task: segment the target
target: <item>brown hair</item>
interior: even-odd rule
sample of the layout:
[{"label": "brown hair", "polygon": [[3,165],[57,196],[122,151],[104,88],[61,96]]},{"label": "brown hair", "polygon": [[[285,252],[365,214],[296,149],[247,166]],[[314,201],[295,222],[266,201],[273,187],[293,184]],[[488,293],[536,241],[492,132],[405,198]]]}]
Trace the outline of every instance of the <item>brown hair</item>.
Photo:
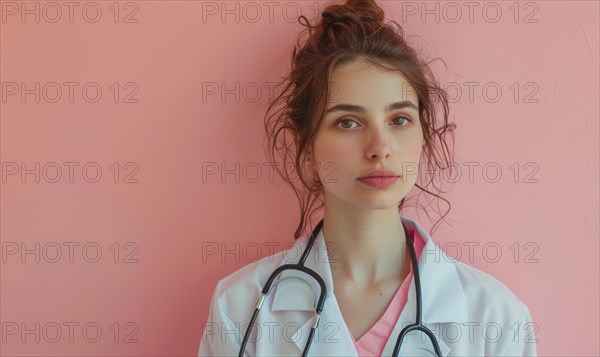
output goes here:
[{"label": "brown hair", "polygon": [[[427,160],[427,172],[433,175],[424,187],[415,184],[421,190],[450,203],[440,196],[424,188],[431,184],[439,193],[441,189],[433,184],[435,174],[438,170],[451,170],[452,157],[449,153],[445,138],[445,134],[453,134],[456,125],[448,122],[449,107],[446,91],[440,87],[429,66],[429,62],[424,62],[406,42],[402,27],[393,20],[399,31],[384,22],[384,11],[372,0],[347,0],[345,4],[329,4],[323,11],[321,21],[313,27],[305,16],[300,16],[297,21],[306,28],[299,35],[291,58],[291,71],[278,85],[278,93],[270,103],[265,116],[265,128],[268,140],[267,155],[275,163],[277,154],[281,155],[282,163],[275,166],[278,173],[286,183],[292,187],[299,201],[301,210],[300,222],[294,234],[295,240],[301,235],[307,222],[307,215],[311,216],[325,204],[322,199],[323,187],[315,172],[306,173],[304,163],[311,148],[323,118],[329,96],[329,78],[337,65],[360,59],[368,61],[383,70],[400,71],[412,86],[418,97],[419,117],[424,137],[423,153]],[[435,101],[439,101],[443,109],[443,121],[440,126],[436,121]],[[297,174],[300,185],[296,185],[290,174]],[[300,39],[308,32],[308,38],[301,46]],[[399,212],[404,206],[405,196],[398,206]]]}]

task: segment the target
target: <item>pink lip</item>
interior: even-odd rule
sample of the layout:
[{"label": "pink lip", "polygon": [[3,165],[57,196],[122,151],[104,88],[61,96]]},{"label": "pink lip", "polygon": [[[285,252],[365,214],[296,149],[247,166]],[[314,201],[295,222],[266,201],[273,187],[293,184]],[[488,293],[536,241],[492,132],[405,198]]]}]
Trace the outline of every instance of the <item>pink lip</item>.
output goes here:
[{"label": "pink lip", "polygon": [[394,172],[390,170],[375,170],[370,172],[366,175],[358,178],[360,179],[372,177],[397,177],[398,175]]},{"label": "pink lip", "polygon": [[379,188],[385,188],[390,186],[394,184],[398,178],[396,173],[392,171],[388,170],[376,170],[369,173],[365,176],[359,178],[360,181],[369,186]]},{"label": "pink lip", "polygon": [[392,185],[396,182],[397,178],[398,177],[394,177],[388,176],[386,177],[372,177],[360,178],[359,180],[367,185],[378,188],[384,188],[388,187]]}]

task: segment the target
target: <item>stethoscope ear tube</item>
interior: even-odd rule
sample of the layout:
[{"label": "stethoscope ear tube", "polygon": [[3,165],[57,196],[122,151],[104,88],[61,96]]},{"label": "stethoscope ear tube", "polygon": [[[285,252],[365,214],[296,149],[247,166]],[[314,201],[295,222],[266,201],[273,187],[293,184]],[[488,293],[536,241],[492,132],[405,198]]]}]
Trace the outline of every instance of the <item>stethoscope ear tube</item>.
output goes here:
[{"label": "stethoscope ear tube", "polygon": [[[315,311],[320,314],[324,306],[326,295],[327,290],[326,285],[324,281],[317,273],[303,265],[297,264],[286,264],[279,267],[272,273],[264,287],[261,294],[265,296],[269,294],[272,284],[275,278],[282,272],[286,270],[298,270],[307,274],[314,278],[320,286],[320,294]],[[265,298],[263,297],[259,297],[259,300]]]},{"label": "stethoscope ear tube", "polygon": [[[248,326],[242,342],[238,356],[239,357],[243,357],[251,330],[257,317],[260,310],[260,307],[256,307],[249,324]],[[260,305],[262,305],[262,301],[264,298],[264,294],[261,294],[261,295],[260,299],[259,297]],[[259,305],[258,301],[256,305]]]},{"label": "stethoscope ear tube", "polygon": [[407,333],[414,330],[424,332],[428,336],[432,343],[436,354],[439,357],[443,357],[437,341],[432,331],[422,324],[422,297],[418,264],[412,240],[406,227],[403,222],[403,226],[405,233],[406,242],[410,253],[414,276],[416,296],[416,322],[405,327],[401,331],[396,343],[392,356],[398,356],[402,342]]},{"label": "stethoscope ear tube", "polygon": [[299,262],[295,264],[286,264],[275,269],[268,279],[256,303],[254,312],[246,331],[242,342],[238,356],[243,357],[244,352],[252,329],[256,319],[266,297],[269,293],[275,278],[282,272],[286,270],[299,270],[311,276],[316,280],[320,287],[320,295],[315,310],[315,321],[311,328],[307,344],[305,346],[302,356],[307,356],[314,334],[319,322],[321,313],[323,309],[327,291],[326,285],[323,279],[314,271],[304,266],[304,264],[313,245],[317,234],[321,228],[324,220],[322,219],[313,231],[306,248]]}]

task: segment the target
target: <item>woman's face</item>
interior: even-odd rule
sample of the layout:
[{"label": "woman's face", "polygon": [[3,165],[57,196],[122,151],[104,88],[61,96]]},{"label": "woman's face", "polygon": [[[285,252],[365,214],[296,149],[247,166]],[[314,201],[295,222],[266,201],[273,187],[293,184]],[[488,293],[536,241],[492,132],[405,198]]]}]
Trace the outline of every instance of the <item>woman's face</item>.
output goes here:
[{"label": "woman's face", "polygon": [[[326,108],[326,113],[314,143],[312,159],[324,188],[324,199],[327,204],[342,204],[364,209],[380,209],[395,206],[408,194],[416,182],[423,141],[422,129],[419,118],[418,97],[403,75],[398,71],[384,71],[367,62],[356,61],[338,66],[332,74],[330,85],[330,96]],[[374,170],[391,170],[398,176],[395,182],[383,182],[383,186],[375,187],[360,179]],[[374,179],[375,184],[384,180]]]}]

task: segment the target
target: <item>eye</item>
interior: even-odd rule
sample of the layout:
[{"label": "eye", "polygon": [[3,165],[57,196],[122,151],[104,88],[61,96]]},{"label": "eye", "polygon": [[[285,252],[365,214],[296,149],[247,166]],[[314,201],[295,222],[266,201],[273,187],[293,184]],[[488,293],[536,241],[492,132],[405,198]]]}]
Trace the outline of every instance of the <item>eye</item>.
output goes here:
[{"label": "eye", "polygon": [[[409,117],[402,115],[395,117],[392,119],[393,123],[395,121],[397,122],[398,119],[402,119],[402,123],[407,122],[407,121],[410,122],[412,121]],[[400,124],[400,126],[405,126],[409,124],[403,125]]]},{"label": "eye", "polygon": [[353,119],[347,118],[343,118],[339,120],[334,124],[338,127],[339,127],[343,129],[349,129],[350,127],[344,125],[340,127],[339,124],[342,123],[356,123]]},{"label": "eye", "polygon": [[[346,123],[344,124],[353,123],[357,124],[355,123],[357,122],[349,117],[345,117],[340,119],[335,123],[336,127],[344,129],[350,129],[354,127],[345,125],[340,126],[340,123]],[[393,118],[392,121],[398,123],[398,120],[403,120],[396,126],[402,126],[400,127],[406,126],[409,124],[404,122],[412,122],[412,121],[409,116],[404,115],[400,115]]]}]

